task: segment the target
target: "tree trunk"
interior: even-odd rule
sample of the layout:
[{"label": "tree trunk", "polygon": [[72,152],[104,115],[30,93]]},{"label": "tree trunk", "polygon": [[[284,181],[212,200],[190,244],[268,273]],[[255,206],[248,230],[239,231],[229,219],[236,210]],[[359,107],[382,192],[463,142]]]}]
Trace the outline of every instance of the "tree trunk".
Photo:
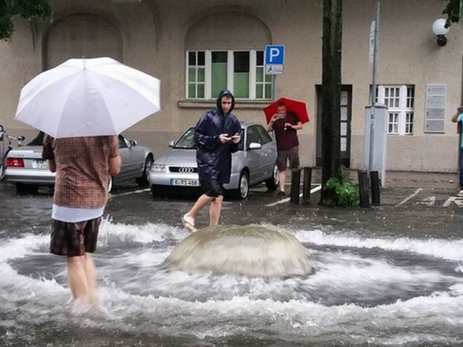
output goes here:
[{"label": "tree trunk", "polygon": [[[322,169],[322,188],[325,188],[326,182],[332,177],[336,177],[341,180],[342,173],[341,166],[340,135],[340,108],[341,86],[342,31],[342,0],[323,0],[323,26],[322,85],[322,156],[323,160]],[[322,189],[321,196],[320,205],[327,206],[335,206],[335,191]]]}]

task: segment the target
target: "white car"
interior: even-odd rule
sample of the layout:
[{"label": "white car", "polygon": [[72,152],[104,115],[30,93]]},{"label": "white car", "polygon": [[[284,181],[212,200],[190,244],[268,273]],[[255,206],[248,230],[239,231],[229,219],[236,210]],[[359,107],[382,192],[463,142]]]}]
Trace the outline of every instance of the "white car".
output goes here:
[{"label": "white car", "polygon": [[[9,152],[6,159],[5,181],[15,184],[18,193],[36,193],[39,186],[53,186],[55,181],[55,174],[49,170],[46,163],[42,159],[42,149],[43,133],[39,133],[36,138],[25,146],[21,146],[13,149]],[[110,177],[109,186],[110,191],[113,184],[128,180],[135,179],[141,185],[148,185],[148,174],[154,159],[153,153],[149,148],[138,145],[135,140],[129,140],[119,134],[119,145],[122,161],[122,168],[118,176]]]},{"label": "white car", "polygon": [[[234,197],[244,199],[248,196],[249,188],[265,181],[268,189],[277,190],[279,179],[276,163],[277,156],[276,143],[261,124],[252,122],[241,122],[242,138],[240,150],[232,154],[232,167],[230,183],[224,185],[225,190],[231,192]],[[199,191],[200,184],[197,171],[196,152],[196,146],[194,140],[194,127],[190,127],[178,140],[169,144],[170,149],[163,155],[155,160],[149,175],[152,195],[161,197],[166,196],[169,192],[183,193],[189,191]]]}]

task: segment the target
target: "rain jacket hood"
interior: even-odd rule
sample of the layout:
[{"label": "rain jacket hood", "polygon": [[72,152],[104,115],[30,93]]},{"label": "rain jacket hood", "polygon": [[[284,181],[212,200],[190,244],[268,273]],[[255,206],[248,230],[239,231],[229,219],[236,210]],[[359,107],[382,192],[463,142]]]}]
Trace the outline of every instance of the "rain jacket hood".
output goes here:
[{"label": "rain jacket hood", "polygon": [[222,90],[219,94],[216,101],[216,106],[219,113],[219,114],[224,115],[225,115],[222,108],[221,101],[222,97],[224,96],[228,96],[232,98],[232,104],[230,109],[228,113],[227,114],[231,113],[233,111],[235,104],[235,100],[233,95],[230,91],[226,89],[227,90]]}]

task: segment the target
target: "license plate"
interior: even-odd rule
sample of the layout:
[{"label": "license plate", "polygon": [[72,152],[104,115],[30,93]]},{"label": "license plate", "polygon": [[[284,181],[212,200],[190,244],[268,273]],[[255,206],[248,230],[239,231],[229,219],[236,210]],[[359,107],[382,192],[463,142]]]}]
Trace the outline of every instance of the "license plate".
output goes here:
[{"label": "license plate", "polygon": [[32,167],[35,169],[46,169],[47,167],[47,165],[45,161],[39,160],[32,160]]},{"label": "license plate", "polygon": [[171,179],[170,184],[174,186],[199,186],[199,182],[198,180],[188,179]]}]

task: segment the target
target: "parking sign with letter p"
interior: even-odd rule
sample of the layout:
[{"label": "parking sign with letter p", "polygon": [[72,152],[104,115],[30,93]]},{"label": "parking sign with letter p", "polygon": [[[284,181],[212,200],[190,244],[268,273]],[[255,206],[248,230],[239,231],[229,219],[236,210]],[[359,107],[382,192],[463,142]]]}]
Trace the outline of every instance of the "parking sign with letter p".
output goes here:
[{"label": "parking sign with letter p", "polygon": [[265,48],[265,73],[267,74],[276,75],[283,74],[284,54],[284,45],[267,45]]},{"label": "parking sign with letter p", "polygon": [[265,48],[265,65],[283,65],[284,63],[284,46],[282,45],[267,45]]}]

